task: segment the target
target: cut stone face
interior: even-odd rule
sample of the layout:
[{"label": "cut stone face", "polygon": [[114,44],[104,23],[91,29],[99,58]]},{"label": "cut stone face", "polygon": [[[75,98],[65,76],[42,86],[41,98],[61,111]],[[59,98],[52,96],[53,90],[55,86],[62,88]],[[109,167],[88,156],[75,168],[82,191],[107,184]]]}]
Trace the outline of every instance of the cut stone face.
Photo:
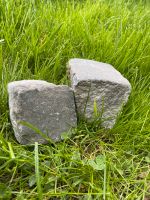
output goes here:
[{"label": "cut stone face", "polygon": [[45,81],[33,80],[24,80],[12,82],[8,84],[9,102],[10,113],[10,117],[13,127],[15,134],[15,136],[19,143],[24,144],[32,144],[35,142],[43,143],[47,143],[46,139],[38,133],[37,129],[49,138],[55,141],[59,141],[61,137],[61,133],[67,132],[71,127],[75,127],[77,122],[74,99],[73,91],[68,86],[62,85],[56,85],[49,83]]},{"label": "cut stone face", "polygon": [[79,59],[71,59],[68,63],[69,72],[71,81],[71,85],[74,91],[75,95],[75,100],[78,114],[85,117],[91,121],[94,117],[94,105],[96,106],[96,110],[101,114],[102,126],[106,128],[111,128],[114,126],[117,117],[123,106],[127,101],[131,90],[131,86],[128,80],[122,76],[120,72],[119,72],[113,67],[109,64],[99,62],[91,60]]}]

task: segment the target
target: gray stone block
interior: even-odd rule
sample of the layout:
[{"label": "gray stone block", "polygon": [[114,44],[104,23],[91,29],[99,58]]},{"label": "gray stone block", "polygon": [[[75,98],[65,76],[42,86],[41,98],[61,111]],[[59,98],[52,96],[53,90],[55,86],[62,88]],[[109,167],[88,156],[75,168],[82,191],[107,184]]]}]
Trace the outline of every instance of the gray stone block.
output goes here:
[{"label": "gray stone block", "polygon": [[43,143],[47,143],[47,140],[40,135],[36,129],[37,129],[49,138],[55,141],[59,141],[61,137],[61,133],[69,131],[70,128],[76,126],[77,121],[75,109],[74,98],[73,91],[68,86],[62,85],[56,85],[49,83],[45,81],[35,80],[24,80],[12,82],[8,84],[9,102],[10,113],[10,117],[13,127],[15,134],[15,136],[19,143],[24,144],[31,144],[35,142]]},{"label": "gray stone block", "polygon": [[74,91],[75,95],[75,100],[78,114],[83,116],[90,120],[94,119],[94,106],[95,104],[100,114],[101,112],[102,126],[106,128],[112,128],[114,125],[119,112],[121,111],[122,107],[127,101],[131,90],[131,86],[128,80],[122,76],[120,72],[119,72],[113,67],[109,64],[99,62],[91,60],[79,59],[71,59],[68,63],[69,72],[71,81],[71,85]]}]

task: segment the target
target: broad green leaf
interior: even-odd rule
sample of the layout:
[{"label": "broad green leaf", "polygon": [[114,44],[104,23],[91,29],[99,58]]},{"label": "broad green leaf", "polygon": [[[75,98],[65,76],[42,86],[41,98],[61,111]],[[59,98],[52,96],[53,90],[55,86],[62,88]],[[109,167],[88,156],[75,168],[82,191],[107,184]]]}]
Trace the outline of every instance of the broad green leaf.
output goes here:
[{"label": "broad green leaf", "polygon": [[99,166],[96,164],[94,160],[89,160],[88,163],[94,170],[99,170]]},{"label": "broad green leaf", "polygon": [[95,160],[88,160],[88,163],[93,169],[97,170],[101,170],[105,169],[105,157],[102,155],[98,155]]},{"label": "broad green leaf", "polygon": [[145,159],[146,162],[149,163],[150,163],[150,157],[146,156]]},{"label": "broad green leaf", "polygon": [[73,150],[72,156],[72,160],[77,160],[75,161],[79,160],[77,161],[81,160],[81,156],[79,150],[75,150],[74,152]]},{"label": "broad green leaf", "polygon": [[99,167],[99,170],[103,170],[105,167],[105,156],[101,155],[98,155],[96,158],[96,162]]}]

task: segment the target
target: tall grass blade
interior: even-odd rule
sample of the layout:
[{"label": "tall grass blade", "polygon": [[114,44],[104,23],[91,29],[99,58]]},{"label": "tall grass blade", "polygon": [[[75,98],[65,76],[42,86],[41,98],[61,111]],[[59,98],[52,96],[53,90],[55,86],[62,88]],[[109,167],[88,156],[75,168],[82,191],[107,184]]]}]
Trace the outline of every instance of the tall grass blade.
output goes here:
[{"label": "tall grass blade", "polygon": [[42,189],[41,184],[40,174],[39,167],[39,155],[38,148],[38,144],[39,143],[35,142],[35,151],[34,149],[35,153],[35,171],[36,179],[37,189],[38,195],[38,199],[41,200],[43,199]]}]

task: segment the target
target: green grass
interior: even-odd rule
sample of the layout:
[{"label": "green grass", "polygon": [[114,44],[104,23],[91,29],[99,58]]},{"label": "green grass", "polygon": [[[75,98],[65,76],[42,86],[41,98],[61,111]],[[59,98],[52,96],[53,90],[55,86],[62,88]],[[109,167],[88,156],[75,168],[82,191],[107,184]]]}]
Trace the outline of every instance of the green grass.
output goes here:
[{"label": "green grass", "polygon": [[[150,83],[150,6],[149,1],[119,0],[97,0],[73,1],[15,0],[0,0],[0,199],[15,199],[19,200],[32,199],[61,199],[68,200],[79,199],[90,200],[94,199],[125,200],[150,200]],[[66,64],[69,59],[74,57],[91,59],[112,64],[117,69],[131,82],[132,88],[132,92],[127,105],[124,108],[122,113],[113,129],[108,131],[104,130],[98,126],[97,122],[91,124],[81,121],[71,137],[55,145],[54,144],[29,146],[19,145],[15,140],[9,118],[8,100],[7,93],[7,83],[11,81],[25,79],[40,79],[59,84],[68,84],[68,79],[66,75]]]}]

